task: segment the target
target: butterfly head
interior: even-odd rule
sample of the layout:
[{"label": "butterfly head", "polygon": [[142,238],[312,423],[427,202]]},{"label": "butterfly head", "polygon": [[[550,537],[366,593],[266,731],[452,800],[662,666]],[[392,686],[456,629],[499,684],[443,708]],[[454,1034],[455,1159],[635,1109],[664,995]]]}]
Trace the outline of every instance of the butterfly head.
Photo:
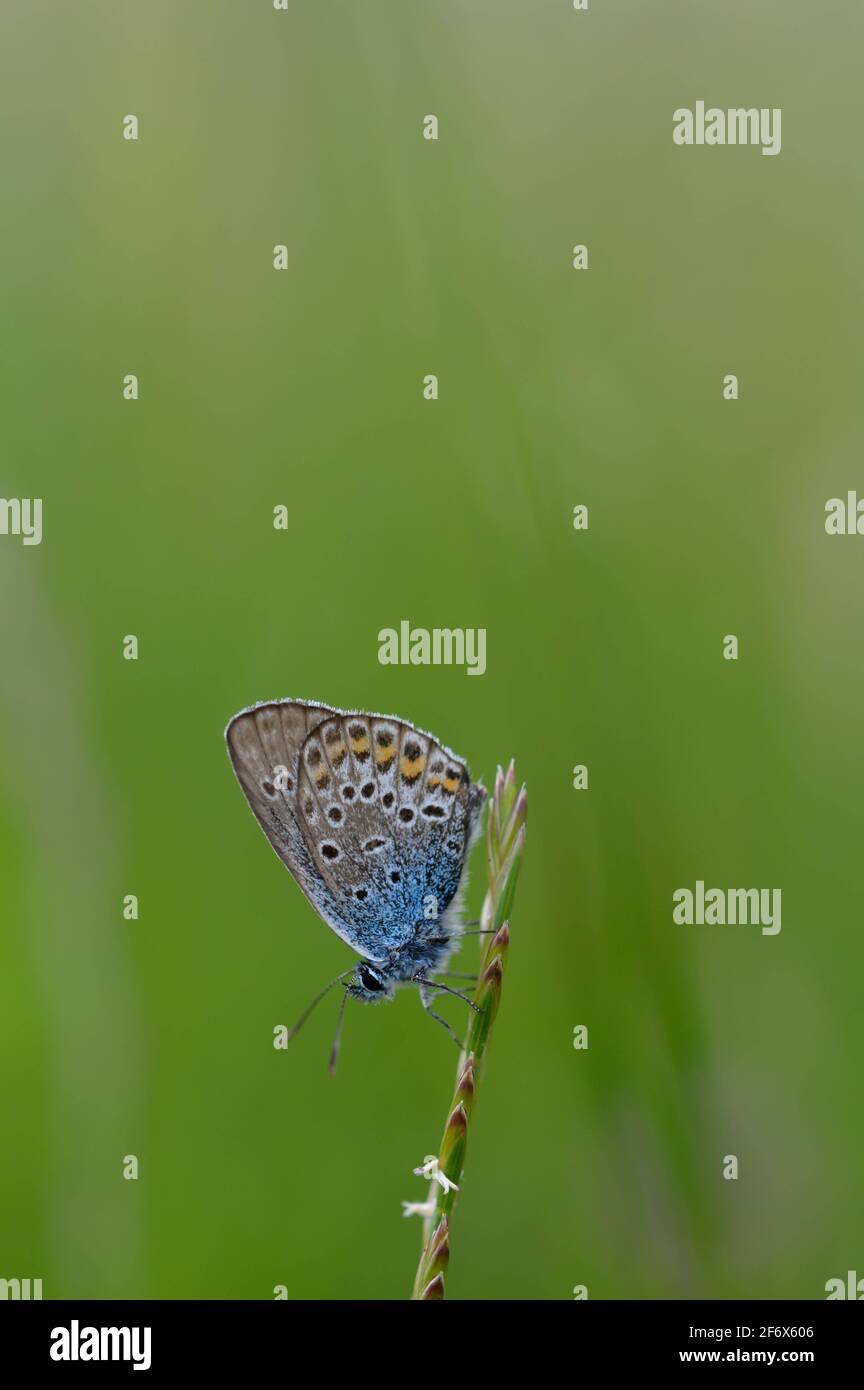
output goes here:
[{"label": "butterfly head", "polygon": [[376,1003],[392,998],[394,991],[394,982],[382,968],[367,962],[361,962],[357,967],[353,979],[347,986],[347,992],[353,997],[367,1003]]}]

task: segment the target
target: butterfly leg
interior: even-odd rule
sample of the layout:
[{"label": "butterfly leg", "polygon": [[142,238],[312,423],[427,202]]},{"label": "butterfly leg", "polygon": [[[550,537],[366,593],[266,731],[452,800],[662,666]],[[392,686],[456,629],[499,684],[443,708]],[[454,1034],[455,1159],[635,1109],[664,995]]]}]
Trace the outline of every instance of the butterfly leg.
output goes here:
[{"label": "butterfly leg", "polygon": [[461,1052],[463,1049],[463,1044],[456,1034],[447,1020],[435,1012],[431,1006],[431,1002],[427,985],[421,984],[419,987],[420,998],[425,1011],[429,1014],[429,1016],[442,1025],[453,1040]]},{"label": "butterfly leg", "polygon": [[477,1013],[481,1013],[482,1009],[464,993],[445,984],[440,981],[432,981],[424,977],[418,975],[414,977],[416,983],[421,986],[425,985],[434,987],[436,991],[448,994],[458,998],[467,1004]]}]

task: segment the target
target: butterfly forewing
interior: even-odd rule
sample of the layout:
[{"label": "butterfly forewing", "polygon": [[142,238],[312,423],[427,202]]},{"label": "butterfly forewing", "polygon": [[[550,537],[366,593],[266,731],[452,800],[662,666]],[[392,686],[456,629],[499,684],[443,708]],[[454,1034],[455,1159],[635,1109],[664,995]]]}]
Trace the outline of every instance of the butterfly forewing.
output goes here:
[{"label": "butterfly forewing", "polygon": [[253,812],[272,846],[323,920],[344,940],[361,954],[368,954],[348,921],[343,920],[330,901],[328,888],[315,864],[298,810],[301,775],[300,752],[309,732],[332,712],[328,707],[297,701],[283,701],[262,704],[240,712],[231,721],[226,731],[226,740],[230,758],[239,782]]}]

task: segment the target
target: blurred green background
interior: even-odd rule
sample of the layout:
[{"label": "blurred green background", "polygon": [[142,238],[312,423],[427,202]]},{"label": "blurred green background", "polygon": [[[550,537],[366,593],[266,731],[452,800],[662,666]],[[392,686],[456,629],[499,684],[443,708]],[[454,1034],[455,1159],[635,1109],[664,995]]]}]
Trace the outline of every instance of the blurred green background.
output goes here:
[{"label": "blurred green background", "polygon": [[[44,498],[43,545],[0,536],[0,864],[0,1276],[43,1278],[45,1297],[209,1297],[402,1298],[410,1291],[421,1235],[399,1204],[426,1191],[410,1170],[438,1143],[457,1053],[408,991],[387,1009],[349,1011],[339,1075],[325,1074],[336,1003],[324,1005],[285,1053],[271,1039],[351,955],[318,921],[256,827],[224,755],[223,724],[250,701],[290,695],[402,714],[450,743],[486,781],[512,755],[530,790],[530,825],[510,962],[453,1234],[449,1297],[569,1298],[578,1283],[594,1298],[824,1297],[825,1280],[862,1266],[860,794],[864,540],[825,536],[825,500],[861,488],[861,10],[855,0],[594,1],[585,15],[563,0],[293,0],[284,15],[267,0],[2,0],[0,29],[3,162],[2,495]],[[674,148],[672,110],[706,103],[783,108],[783,150]],[[488,629],[488,673],[378,665],[378,629],[411,623]],[[672,926],[672,890],[707,884],[782,888],[783,930]],[[484,892],[478,851],[468,905],[474,916]],[[741,400],[722,401],[725,373],[740,375]],[[590,271],[570,268],[574,243],[589,245]],[[721,659],[723,634],[739,635],[740,661]],[[125,633],[140,637],[138,663],[120,658]],[[124,374],[140,375],[140,400],[122,400]],[[572,790],[573,764],[589,765],[589,791]],[[422,400],[425,374],[440,375],[440,400]],[[439,142],[420,138],[427,113],[440,117]],[[723,1155],[739,1156],[739,1181],[722,1180]],[[589,531],[572,530],[575,504],[590,506]],[[126,893],[140,896],[140,920],[122,920]],[[138,143],[120,138],[127,113],[140,118]],[[275,273],[271,248],[285,242],[291,268]],[[272,507],[289,506],[289,531],[273,531]],[[138,1183],[121,1178],[127,1153],[140,1157]],[[590,1027],[588,1052],[571,1047],[578,1023]]]}]

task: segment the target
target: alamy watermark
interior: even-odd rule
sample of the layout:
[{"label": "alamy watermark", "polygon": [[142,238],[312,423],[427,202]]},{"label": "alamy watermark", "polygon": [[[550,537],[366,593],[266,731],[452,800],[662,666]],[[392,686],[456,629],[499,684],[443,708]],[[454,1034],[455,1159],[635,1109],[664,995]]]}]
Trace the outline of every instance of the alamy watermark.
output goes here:
[{"label": "alamy watermark", "polygon": [[24,545],[40,545],[42,538],[42,498],[0,498],[0,535],[21,536]]},{"label": "alamy watermark", "polygon": [[680,888],[673,891],[673,923],[684,925],[761,925],[762,935],[775,935],[781,931],[781,889],[706,888],[704,881],[698,880],[694,890]]},{"label": "alamy watermark", "polygon": [[698,100],[694,110],[680,107],[673,112],[673,139],[676,145],[718,146],[723,145],[746,145],[761,146],[761,153],[767,157],[780,154],[782,143],[781,130],[782,108],[744,108],[724,109],[706,106],[704,101]]},{"label": "alamy watermark", "polygon": [[80,1326],[78,1319],[73,1319],[69,1327],[57,1326],[51,1330],[50,1358],[55,1361],[115,1361],[132,1362],[133,1370],[148,1370],[151,1364],[151,1328],[110,1327]]},{"label": "alamy watermark", "polygon": [[27,1278],[23,1279],[15,1278],[10,1279],[0,1278],[0,1300],[12,1300],[19,1301],[42,1300],[42,1278],[34,1279]]},{"label": "alamy watermark", "polygon": [[859,1278],[856,1270],[848,1270],[845,1278],[836,1277],[829,1279],[825,1285],[827,1300],[845,1300],[864,1301],[864,1278]]},{"label": "alamy watermark", "polygon": [[466,666],[468,676],[481,676],[486,671],[486,628],[438,629],[412,628],[409,620],[401,620],[398,630],[389,628],[380,630],[378,634],[379,649],[378,658],[380,664],[423,665],[447,665]]}]

